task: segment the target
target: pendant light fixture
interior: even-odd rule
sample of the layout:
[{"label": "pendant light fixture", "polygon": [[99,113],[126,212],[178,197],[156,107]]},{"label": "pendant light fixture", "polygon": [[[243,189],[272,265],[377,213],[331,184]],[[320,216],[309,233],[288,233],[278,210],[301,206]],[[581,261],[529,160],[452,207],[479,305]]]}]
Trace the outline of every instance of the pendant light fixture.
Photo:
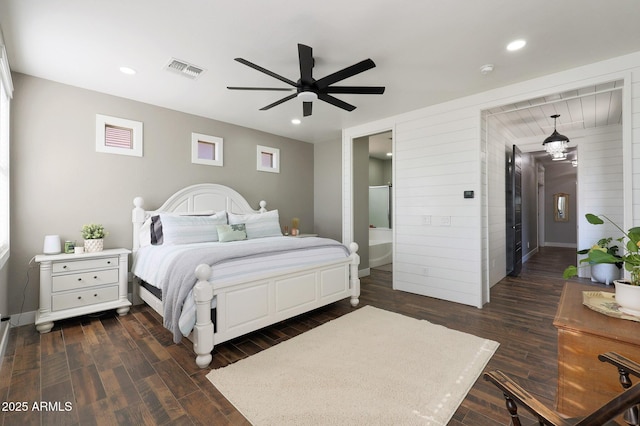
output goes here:
[{"label": "pendant light fixture", "polygon": [[556,119],[561,116],[558,113],[549,117],[554,118],[554,130],[552,134],[544,140],[543,145],[545,148],[546,152],[550,154],[555,159],[562,156],[558,154],[564,153],[567,147],[568,141],[569,143],[569,138],[563,135],[558,133],[556,129]]}]

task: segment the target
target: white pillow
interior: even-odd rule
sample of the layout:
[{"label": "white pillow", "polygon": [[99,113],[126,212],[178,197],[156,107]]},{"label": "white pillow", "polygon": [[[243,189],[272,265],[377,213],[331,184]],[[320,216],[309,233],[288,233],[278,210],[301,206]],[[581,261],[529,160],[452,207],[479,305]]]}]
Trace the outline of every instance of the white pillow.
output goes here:
[{"label": "white pillow", "polygon": [[247,239],[276,236],[283,236],[280,226],[278,210],[272,210],[264,213],[248,214],[236,214],[229,212],[228,215],[229,224],[246,224]]},{"label": "white pillow", "polygon": [[146,246],[151,245],[151,235],[150,231],[151,223],[151,217],[148,217],[142,225],[139,232],[139,246],[142,247]]},{"label": "white pillow", "polygon": [[225,210],[212,215],[205,216],[197,215],[179,215],[162,213],[152,217],[150,226],[151,244],[156,245],[164,244],[169,245],[219,241],[216,226],[227,223],[227,215]]}]

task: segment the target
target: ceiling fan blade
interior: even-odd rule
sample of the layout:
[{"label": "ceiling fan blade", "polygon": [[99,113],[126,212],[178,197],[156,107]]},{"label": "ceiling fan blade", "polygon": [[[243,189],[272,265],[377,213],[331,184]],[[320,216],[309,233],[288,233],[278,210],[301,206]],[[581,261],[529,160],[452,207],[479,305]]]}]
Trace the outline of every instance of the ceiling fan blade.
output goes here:
[{"label": "ceiling fan blade", "polygon": [[303,115],[304,117],[311,116],[312,114],[312,107],[313,103],[311,102],[303,102]]},{"label": "ceiling fan blade", "polygon": [[312,69],[314,65],[314,60],[312,54],[312,48],[308,46],[302,44],[298,44],[299,58],[299,62],[301,79],[301,83],[305,85],[309,85],[313,84]]},{"label": "ceiling fan blade", "polygon": [[324,93],[319,93],[318,98],[330,104],[348,111],[353,111],[356,107],[343,101],[332,96]]},{"label": "ceiling fan blade", "polygon": [[385,87],[379,87],[357,86],[329,86],[322,90],[323,93],[331,93],[354,94],[383,94],[385,90]]},{"label": "ceiling fan blade", "polygon": [[262,108],[259,109],[262,111],[267,110],[278,105],[296,97],[298,93],[294,93],[279,100]]},{"label": "ceiling fan blade", "polygon": [[250,62],[242,58],[235,58],[235,60],[258,71],[262,72],[270,76],[288,84],[295,87],[297,86],[296,83],[286,78],[264,68]]},{"label": "ceiling fan blade", "polygon": [[375,63],[371,59],[367,59],[358,63],[331,74],[316,81],[317,87],[321,90],[332,84],[350,77],[375,67]]},{"label": "ceiling fan blade", "polygon": [[296,89],[288,88],[275,88],[255,87],[229,87],[228,85],[227,89],[234,90],[252,90],[257,91],[261,90],[274,91],[292,91]]}]

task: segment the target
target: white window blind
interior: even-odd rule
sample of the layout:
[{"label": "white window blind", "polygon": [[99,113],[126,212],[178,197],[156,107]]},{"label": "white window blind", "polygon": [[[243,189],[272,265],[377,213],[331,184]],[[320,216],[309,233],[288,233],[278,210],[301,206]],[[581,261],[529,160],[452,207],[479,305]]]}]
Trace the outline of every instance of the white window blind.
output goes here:
[{"label": "white window blind", "polygon": [[133,149],[133,129],[106,124],[105,127],[105,146],[110,147],[126,149]]}]

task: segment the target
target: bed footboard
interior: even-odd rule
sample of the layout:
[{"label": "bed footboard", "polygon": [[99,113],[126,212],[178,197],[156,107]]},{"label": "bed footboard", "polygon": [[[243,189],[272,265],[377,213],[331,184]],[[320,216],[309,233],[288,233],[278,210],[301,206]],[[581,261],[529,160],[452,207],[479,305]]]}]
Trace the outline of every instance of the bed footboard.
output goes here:
[{"label": "bed footboard", "polygon": [[[196,364],[201,368],[206,368],[212,360],[212,352],[214,345],[342,299],[349,297],[351,306],[355,307],[359,304],[360,282],[358,275],[359,257],[357,253],[358,245],[352,242],[349,246],[350,255],[347,261],[331,262],[314,268],[302,267],[295,271],[266,276],[262,278],[219,288],[214,292],[212,284],[208,280],[211,275],[211,267],[205,264],[199,265],[196,269],[197,282],[194,288],[194,298],[196,305],[196,324],[190,337],[196,357]],[[211,318],[211,302],[215,295],[217,318]],[[217,321],[215,334],[213,320]]]}]

